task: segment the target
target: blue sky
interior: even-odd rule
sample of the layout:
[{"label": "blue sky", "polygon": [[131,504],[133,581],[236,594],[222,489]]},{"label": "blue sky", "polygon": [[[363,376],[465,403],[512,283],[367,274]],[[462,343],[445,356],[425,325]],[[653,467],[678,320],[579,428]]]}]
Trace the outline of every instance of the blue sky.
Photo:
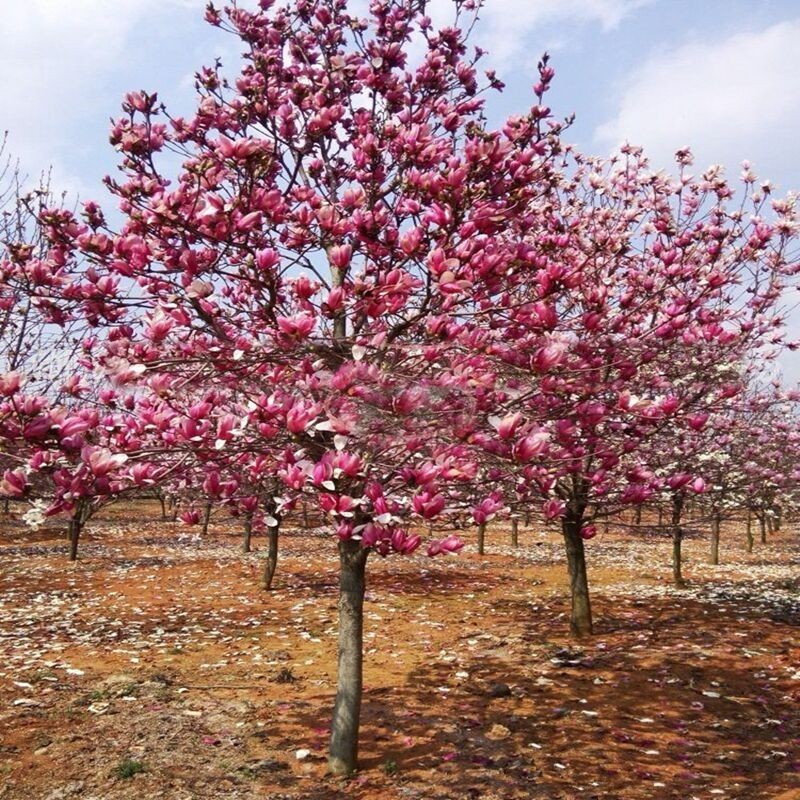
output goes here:
[{"label": "blue sky", "polygon": [[[492,99],[492,115],[497,119],[528,107],[536,60],[545,49],[551,53],[557,74],[549,101],[559,115],[577,114],[570,138],[584,150],[604,155],[625,139],[645,146],[657,166],[669,166],[673,151],[688,144],[695,150],[697,166],[721,162],[736,176],[742,159],[751,159],[760,178],[770,178],[782,191],[800,187],[800,72],[796,59],[800,30],[800,3],[796,0],[487,0],[476,40],[491,51],[484,64],[497,67],[508,88],[503,95]],[[101,176],[114,170],[115,154],[108,142],[108,119],[117,113],[123,93],[132,89],[156,90],[174,112],[191,108],[193,71],[218,56],[231,65],[236,62],[237,41],[203,22],[204,0],[29,0],[7,4],[0,29],[0,130],[10,131],[9,149],[32,176],[52,164],[55,186],[102,199]],[[432,0],[433,17],[445,20],[449,0]],[[795,378],[800,371],[793,363],[789,370]]]}]

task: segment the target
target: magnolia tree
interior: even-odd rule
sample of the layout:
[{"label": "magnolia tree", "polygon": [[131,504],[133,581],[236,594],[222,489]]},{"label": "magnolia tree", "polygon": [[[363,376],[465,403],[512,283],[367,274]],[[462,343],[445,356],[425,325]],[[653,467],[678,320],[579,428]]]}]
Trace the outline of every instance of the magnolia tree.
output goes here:
[{"label": "magnolia tree", "polygon": [[[92,363],[142,399],[144,387],[165,392],[194,387],[199,395],[212,386],[249,395],[233,426],[243,433],[237,446],[251,454],[256,469],[280,480],[289,492],[313,496],[331,521],[340,559],[339,671],[330,747],[330,769],[341,774],[356,768],[362,668],[362,611],[368,554],[411,554],[421,542],[408,525],[432,522],[460,505],[485,502],[493,489],[476,490],[473,482],[489,480],[460,436],[467,397],[482,390],[449,354],[465,345],[449,332],[449,320],[479,317],[507,283],[523,285],[535,263],[523,234],[546,184],[559,139],[540,100],[552,73],[543,63],[533,108],[494,131],[483,118],[481,92],[500,85],[490,71],[481,79],[458,26],[435,31],[418,1],[372,2],[365,21],[348,12],[344,0],[302,0],[283,9],[263,0],[258,11],[208,9],[207,20],[238,35],[246,49],[241,73],[227,80],[216,66],[199,72],[197,112],[187,118],[171,118],[153,93],[131,93],[111,139],[122,155],[121,178],[107,180],[126,220],[118,233],[110,231],[98,204],[86,204],[81,221],[63,210],[44,215],[51,243],[51,259],[84,271],[72,294],[87,320],[102,321],[109,332],[92,344]],[[204,419],[192,419],[191,408],[170,423],[169,436],[188,451]],[[460,540],[450,535],[427,545],[431,555],[459,550]],[[230,463],[223,444],[218,461],[206,452],[210,469]],[[456,18],[475,11],[473,2],[455,2]],[[412,40],[419,60],[409,61]]]},{"label": "magnolia tree", "polygon": [[594,520],[655,497],[665,487],[686,486],[694,477],[676,463],[673,472],[661,470],[658,448],[706,426],[711,410],[728,405],[743,389],[744,358],[756,347],[762,352],[781,343],[780,296],[797,269],[791,259],[796,229],[795,208],[790,201],[769,201],[768,186],[754,190],[750,174],[745,176],[744,200],[733,200],[733,191],[716,168],[696,178],[688,174],[690,154],[678,153],[681,169],[677,178],[652,173],[640,150],[628,147],[608,163],[576,157],[573,170],[566,159],[559,173],[552,173],[537,206],[548,210],[527,221],[525,241],[534,269],[530,279],[505,290],[480,318],[451,322],[463,347],[463,362],[484,391],[473,395],[471,438],[497,463],[505,460],[520,488],[519,501],[539,495],[546,517],[561,518],[572,590],[571,630],[579,636],[592,631],[584,542],[596,535]]}]

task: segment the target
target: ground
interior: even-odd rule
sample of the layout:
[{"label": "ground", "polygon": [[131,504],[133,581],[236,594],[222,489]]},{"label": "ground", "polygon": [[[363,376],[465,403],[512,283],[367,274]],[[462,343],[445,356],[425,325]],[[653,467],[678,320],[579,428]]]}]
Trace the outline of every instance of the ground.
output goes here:
[{"label": "ground", "polygon": [[66,561],[66,545],[57,526],[33,533],[10,517],[0,527],[0,800],[242,799],[375,800],[517,800],[711,798],[797,800],[800,796],[800,538],[791,526],[747,555],[742,523],[729,522],[723,532],[722,567],[707,566],[708,540],[700,535],[685,542],[687,589],[670,587],[670,541],[659,534],[612,530],[587,543],[597,635],[579,643],[569,640],[563,546],[554,530],[521,528],[519,549],[511,549],[503,524],[490,528],[485,558],[468,546],[458,558],[371,558],[368,567],[365,686],[360,773],[348,781],[325,777],[325,755],[335,673],[337,560],[330,534],[287,530],[274,592],[258,589],[263,553],[241,554],[234,523],[219,523],[200,541],[191,529],[160,520],[154,506],[143,502],[109,509],[92,521],[76,566]]}]

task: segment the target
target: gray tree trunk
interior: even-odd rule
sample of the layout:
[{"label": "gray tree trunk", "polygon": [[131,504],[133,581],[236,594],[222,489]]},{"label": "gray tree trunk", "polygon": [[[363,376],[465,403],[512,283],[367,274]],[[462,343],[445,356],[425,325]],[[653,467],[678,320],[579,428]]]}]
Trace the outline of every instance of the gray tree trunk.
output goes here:
[{"label": "gray tree trunk", "polygon": [[273,515],[279,522],[279,526],[267,526],[268,549],[263,578],[262,583],[262,588],[268,591],[272,589],[273,580],[277,567],[280,524],[280,519],[277,515]]},{"label": "gray tree trunk", "polygon": [[481,523],[478,527],[478,553],[483,556],[485,552],[485,541],[486,523]]},{"label": "gray tree trunk", "polygon": [[68,529],[69,541],[69,561],[73,562],[77,560],[79,541],[81,533],[85,523],[90,518],[90,508],[84,501],[79,501],[73,510]]},{"label": "gray tree trunk", "polygon": [[721,522],[721,517],[719,512],[714,512],[712,520],[711,541],[711,554],[710,563],[713,565],[718,565],[719,563],[720,526]]},{"label": "gray tree trunk", "polygon": [[681,519],[684,502],[683,494],[675,493],[672,498],[672,513],[671,518],[672,540],[673,546],[672,553],[673,578],[675,586],[680,587],[684,586],[685,582],[682,573],[682,545],[683,533],[681,525]]},{"label": "gray tree trunk", "polygon": [[251,553],[251,547],[252,529],[254,512],[249,511],[245,513],[244,523],[242,548],[244,553]]},{"label": "gray tree trunk", "polygon": [[568,513],[562,520],[562,530],[565,542],[570,583],[571,601],[570,633],[576,637],[591,635],[593,631],[592,616],[585,557],[584,542],[580,535],[582,524],[582,516]]},{"label": "gray tree trunk", "polygon": [[340,565],[339,620],[337,689],[333,715],[328,764],[330,772],[336,775],[348,775],[357,770],[360,715],[363,678],[363,606],[365,590],[365,570],[368,553],[357,541],[340,541],[339,545]]},{"label": "gray tree trunk", "polygon": [[201,534],[203,537],[207,536],[209,528],[210,519],[212,510],[212,503],[208,501],[205,505]]},{"label": "gray tree trunk", "polygon": [[752,554],[754,545],[754,539],[752,521],[752,514],[748,508],[746,519],[747,547],[747,552]]}]

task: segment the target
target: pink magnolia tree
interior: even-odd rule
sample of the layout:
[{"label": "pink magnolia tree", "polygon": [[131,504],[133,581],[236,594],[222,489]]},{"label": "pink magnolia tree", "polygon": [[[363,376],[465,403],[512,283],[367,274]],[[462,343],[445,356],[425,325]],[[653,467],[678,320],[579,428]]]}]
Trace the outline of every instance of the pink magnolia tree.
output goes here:
[{"label": "pink magnolia tree", "polygon": [[545,196],[549,213],[530,220],[526,240],[536,267],[533,279],[508,288],[495,305],[484,312],[489,324],[461,320],[459,341],[482,340],[481,354],[465,346],[463,359],[486,390],[474,396],[472,441],[493,458],[507,463],[519,486],[519,501],[538,495],[546,517],[562,520],[572,595],[571,631],[577,636],[592,632],[584,543],[596,534],[596,520],[651,500],[665,487],[686,486],[694,476],[678,463],[671,474],[664,471],[657,449],[707,426],[712,410],[726,407],[745,388],[741,377],[746,357],[757,347],[762,354],[782,341],[780,299],[797,268],[793,260],[797,224],[794,203],[781,200],[770,202],[768,187],[753,189],[751,176],[745,175],[744,200],[733,200],[733,190],[716,168],[692,178],[688,152],[678,153],[681,169],[677,178],[652,173],[640,150],[629,147],[608,163],[576,157],[574,169],[566,162]]},{"label": "pink magnolia tree", "polygon": [[[367,556],[413,553],[422,541],[410,526],[431,523],[478,498],[473,482],[485,479],[468,444],[450,433],[462,430],[467,397],[482,389],[450,357],[452,350],[480,342],[458,342],[449,321],[479,316],[506,283],[523,284],[533,261],[523,241],[527,215],[533,215],[559,145],[556,126],[540,101],[553,72],[543,63],[533,108],[494,131],[484,121],[482,92],[499,84],[491,71],[480,77],[457,19],[475,12],[474,2],[454,2],[457,26],[435,31],[418,2],[373,0],[366,20],[349,13],[345,0],[300,0],[282,9],[262,0],[259,11],[208,8],[207,20],[238,35],[246,50],[241,74],[228,80],[217,66],[200,70],[196,113],[187,118],[171,118],[153,93],[132,92],[110,138],[121,154],[122,177],[106,181],[126,219],[121,231],[113,233],[96,203],[86,204],[82,221],[63,211],[44,215],[56,259],[86,266],[72,293],[87,319],[103,322],[109,332],[92,347],[91,361],[118,383],[167,391],[188,386],[199,395],[213,387],[249,397],[234,424],[246,432],[239,445],[268,480],[279,479],[289,492],[313,497],[332,523],[340,559],[339,671],[330,747],[330,768],[339,774],[356,768],[361,693],[363,605]],[[209,420],[191,418],[191,412],[165,433],[186,451]],[[458,551],[459,539],[449,535],[428,544],[430,555]],[[208,458],[209,473],[229,467],[223,447],[218,459]],[[408,60],[412,38],[422,46],[417,65]]]}]

